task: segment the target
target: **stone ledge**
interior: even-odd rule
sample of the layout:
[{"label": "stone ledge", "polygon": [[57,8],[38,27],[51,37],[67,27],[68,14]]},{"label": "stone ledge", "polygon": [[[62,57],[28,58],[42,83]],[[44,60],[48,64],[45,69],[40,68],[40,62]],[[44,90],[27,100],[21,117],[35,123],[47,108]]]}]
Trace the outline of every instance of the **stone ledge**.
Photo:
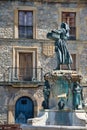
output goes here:
[{"label": "stone ledge", "polygon": [[73,82],[78,81],[79,83],[82,78],[82,76],[75,71],[69,70],[54,70],[51,72],[49,72],[45,74],[45,78],[49,80],[52,79],[57,79],[59,77],[64,77],[68,80],[75,81]]},{"label": "stone ledge", "polygon": [[75,126],[56,126],[52,125],[40,126],[35,126],[25,125],[21,125],[21,128],[24,130],[32,130],[30,129],[35,130],[87,130],[87,127]]},{"label": "stone ledge", "polygon": [[42,82],[0,82],[0,86],[5,86],[3,85],[8,86],[10,86],[16,88],[36,88],[44,85],[44,83]]}]

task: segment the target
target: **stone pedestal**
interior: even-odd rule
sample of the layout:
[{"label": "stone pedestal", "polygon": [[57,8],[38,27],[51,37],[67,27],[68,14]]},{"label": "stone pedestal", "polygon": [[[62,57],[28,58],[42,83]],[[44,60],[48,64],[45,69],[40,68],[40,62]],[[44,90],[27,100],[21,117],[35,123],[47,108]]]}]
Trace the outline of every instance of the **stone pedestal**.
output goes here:
[{"label": "stone pedestal", "polygon": [[28,119],[28,124],[35,126],[40,126],[44,125],[43,126],[47,125],[60,126],[86,126],[86,114],[84,110],[74,111],[65,110],[59,111],[60,110],[50,109],[52,110],[47,110],[41,111],[42,115],[43,116],[31,119]]},{"label": "stone pedestal", "polygon": [[77,73],[76,71],[66,70],[53,70],[53,71],[46,74],[45,75],[45,79],[49,81],[51,89],[50,87],[50,93],[49,104],[49,108],[50,108],[57,106],[55,107],[59,108],[57,107],[60,100],[63,100],[65,104],[65,106],[64,107],[70,110],[73,110],[73,84],[74,82],[78,82],[80,83],[81,78],[82,80],[82,76],[78,74]]}]

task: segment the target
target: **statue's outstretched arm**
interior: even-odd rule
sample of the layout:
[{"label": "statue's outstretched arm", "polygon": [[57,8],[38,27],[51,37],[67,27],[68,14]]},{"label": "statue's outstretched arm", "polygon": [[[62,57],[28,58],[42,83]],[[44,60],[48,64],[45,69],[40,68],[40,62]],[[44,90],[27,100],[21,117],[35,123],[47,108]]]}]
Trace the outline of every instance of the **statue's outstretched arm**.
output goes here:
[{"label": "statue's outstretched arm", "polygon": [[55,29],[57,30],[52,30],[52,32],[59,34],[63,33],[62,32],[62,30],[59,30]]}]

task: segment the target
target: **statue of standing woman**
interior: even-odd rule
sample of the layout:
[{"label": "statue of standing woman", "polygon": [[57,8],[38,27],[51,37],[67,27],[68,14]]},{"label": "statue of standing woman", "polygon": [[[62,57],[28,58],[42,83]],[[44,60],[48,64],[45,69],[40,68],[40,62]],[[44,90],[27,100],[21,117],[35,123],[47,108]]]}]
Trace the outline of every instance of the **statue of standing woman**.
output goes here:
[{"label": "statue of standing woman", "polygon": [[73,85],[73,103],[74,109],[82,109],[83,105],[84,105],[83,102],[83,97],[82,90],[82,86],[79,86],[81,85],[77,82],[74,82]]},{"label": "statue of standing woman", "polygon": [[49,103],[50,91],[50,86],[49,82],[45,77],[44,75],[44,80],[45,80],[44,84],[43,93],[44,97],[44,101],[43,101],[42,105],[44,109],[49,109]]},{"label": "statue of standing woman", "polygon": [[62,23],[60,29],[58,30],[52,30],[50,34],[49,32],[47,35],[47,38],[54,40],[55,40],[55,50],[57,58],[57,66],[55,70],[60,70],[60,64],[66,64],[68,67],[68,69],[71,69],[71,66],[70,66],[72,63],[72,58],[66,46],[66,42],[69,37],[69,28],[68,24],[64,23]]}]

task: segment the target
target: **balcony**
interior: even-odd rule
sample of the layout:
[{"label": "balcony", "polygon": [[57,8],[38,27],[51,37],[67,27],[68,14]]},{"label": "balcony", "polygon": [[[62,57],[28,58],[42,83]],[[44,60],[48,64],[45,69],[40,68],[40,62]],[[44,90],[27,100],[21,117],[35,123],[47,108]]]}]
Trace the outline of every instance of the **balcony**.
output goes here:
[{"label": "balcony", "polygon": [[17,68],[9,67],[5,73],[4,72],[3,77],[0,83],[4,83],[2,82],[12,84],[16,83],[19,84],[17,83],[21,84],[19,83],[27,84],[25,83],[29,84],[32,83],[30,84],[34,83],[32,84],[36,83],[40,83],[43,82],[43,72],[42,68]]}]

